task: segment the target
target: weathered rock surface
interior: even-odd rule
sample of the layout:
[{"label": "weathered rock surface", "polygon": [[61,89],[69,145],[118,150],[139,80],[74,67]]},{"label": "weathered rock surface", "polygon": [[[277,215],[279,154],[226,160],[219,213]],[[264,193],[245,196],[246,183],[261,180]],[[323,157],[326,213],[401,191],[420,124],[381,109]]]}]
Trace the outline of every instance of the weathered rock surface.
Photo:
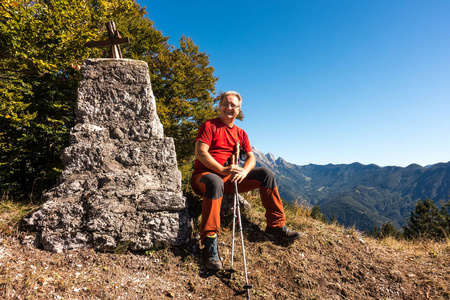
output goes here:
[{"label": "weathered rock surface", "polygon": [[[234,198],[235,194],[224,194],[221,205],[220,215],[221,219],[221,226],[225,227],[226,226],[231,226],[233,220],[234,214],[233,215]],[[246,211],[250,211],[251,207],[250,203],[246,201],[244,197],[238,194],[238,202],[240,206],[241,214],[242,216],[245,212]]]},{"label": "weathered rock surface", "polygon": [[64,163],[65,168],[56,186],[43,196],[46,201],[37,211],[25,217],[21,223],[21,229],[36,232],[34,241],[29,236],[26,240],[31,241],[47,250],[58,252],[74,249],[91,248],[98,250],[113,250],[122,244],[126,244],[133,250],[143,250],[155,247],[180,245],[190,239],[192,229],[186,206],[186,201],[181,192],[181,174],[177,168],[175,149],[173,139],[164,137],[162,125],[157,115],[147,64],[141,61],[122,59],[90,59],[83,62],[82,79],[78,89],[77,112],[77,123],[70,134],[70,146],[65,149],[61,157]]}]

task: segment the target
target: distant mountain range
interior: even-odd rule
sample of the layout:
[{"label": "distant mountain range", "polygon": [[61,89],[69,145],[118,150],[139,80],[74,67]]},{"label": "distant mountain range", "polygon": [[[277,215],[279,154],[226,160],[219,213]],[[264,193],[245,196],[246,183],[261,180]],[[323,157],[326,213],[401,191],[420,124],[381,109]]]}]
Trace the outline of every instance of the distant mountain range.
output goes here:
[{"label": "distant mountain range", "polygon": [[440,163],[425,167],[415,164],[404,167],[380,167],[374,164],[366,165],[358,163],[334,165],[316,165],[312,164],[301,166],[289,163],[282,158],[275,158],[272,153],[264,154],[254,147],[258,166],[269,167],[276,175],[281,197],[288,202],[306,202],[312,205],[319,205],[323,214],[330,219],[334,215],[339,222],[346,226],[354,226],[360,230],[372,229],[374,226],[379,227],[387,222],[391,222],[395,227],[400,228],[406,224],[406,219],[414,209],[418,199],[430,198],[440,207],[441,200],[448,200],[450,196],[450,163]]}]

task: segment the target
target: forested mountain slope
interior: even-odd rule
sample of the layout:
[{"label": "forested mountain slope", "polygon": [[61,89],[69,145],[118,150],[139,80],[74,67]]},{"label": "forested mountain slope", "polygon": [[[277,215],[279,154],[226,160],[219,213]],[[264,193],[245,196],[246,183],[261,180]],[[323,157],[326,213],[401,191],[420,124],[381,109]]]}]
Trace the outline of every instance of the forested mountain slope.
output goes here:
[{"label": "forested mountain slope", "polygon": [[413,164],[404,168],[391,166],[381,167],[373,164],[365,165],[358,163],[335,165],[316,165],[312,164],[303,166],[292,164],[281,158],[276,159],[271,153],[265,155],[254,147],[258,166],[264,166],[274,171],[278,180],[280,193],[283,199],[289,202],[305,201],[312,205],[319,205],[324,215],[330,218],[334,215],[339,222],[347,226],[356,226],[359,230],[371,229],[375,226],[379,227],[386,222],[390,222],[398,228],[406,224],[406,219],[414,208],[418,199],[430,198],[440,207],[440,200],[448,200],[450,193],[450,163],[440,163],[427,167]]}]

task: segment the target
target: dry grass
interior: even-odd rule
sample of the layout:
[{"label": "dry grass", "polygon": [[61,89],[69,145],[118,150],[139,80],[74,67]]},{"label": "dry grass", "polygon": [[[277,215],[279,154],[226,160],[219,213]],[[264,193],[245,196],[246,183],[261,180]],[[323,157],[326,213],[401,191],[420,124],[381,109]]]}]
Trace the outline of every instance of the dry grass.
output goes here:
[{"label": "dry grass", "polygon": [[0,232],[7,235],[12,235],[17,232],[17,227],[19,222],[21,218],[33,210],[38,208],[37,204],[29,203],[25,204],[13,202],[13,201],[5,196],[4,195],[0,202]]},{"label": "dry grass", "polygon": [[[347,229],[337,225],[327,225],[309,217],[310,209],[304,205],[298,205],[287,210],[288,225],[305,233],[301,239],[290,244],[278,244],[267,241],[260,232],[265,229],[264,211],[256,194],[248,194],[248,198],[253,210],[245,213],[244,223],[246,255],[250,282],[254,287],[251,291],[251,299],[449,299],[450,265],[450,242],[440,243],[425,241],[410,242],[387,239],[381,241],[369,238],[352,228]],[[0,298],[5,299],[157,299],[164,298],[187,299],[246,299],[242,289],[244,282],[241,248],[238,240],[235,255],[235,268],[239,271],[232,281],[227,271],[215,273],[207,271],[201,262],[198,242],[173,249],[156,249],[142,253],[100,253],[88,250],[57,254],[23,246],[18,241],[19,234],[14,229],[19,217],[31,208],[4,202],[0,211],[1,236],[0,241]],[[231,246],[231,230],[223,228],[219,242],[220,251],[226,268],[230,266]]]}]

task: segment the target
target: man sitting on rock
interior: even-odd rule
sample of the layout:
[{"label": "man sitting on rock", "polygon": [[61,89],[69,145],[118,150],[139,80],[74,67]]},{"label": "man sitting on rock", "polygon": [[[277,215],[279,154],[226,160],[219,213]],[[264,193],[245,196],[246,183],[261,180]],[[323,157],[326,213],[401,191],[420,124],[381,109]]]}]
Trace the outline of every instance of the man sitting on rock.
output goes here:
[{"label": "man sitting on rock", "polygon": [[[300,237],[300,233],[287,229],[285,225],[285,217],[282,202],[278,192],[275,178],[273,172],[266,168],[255,168],[256,159],[245,131],[235,125],[234,122],[240,111],[242,100],[240,93],[229,91],[220,95],[219,109],[220,117],[206,121],[200,128],[197,135],[195,147],[195,163],[191,183],[194,191],[203,197],[202,210],[201,240],[204,246],[204,253],[205,265],[208,269],[216,271],[223,268],[221,260],[218,253],[217,242],[220,226],[220,210],[223,193],[234,193],[234,182],[238,182],[238,192],[245,192],[259,188],[262,203],[266,210],[267,226],[265,230],[265,235],[272,240],[292,241]],[[243,151],[247,153],[247,158],[242,168],[236,164],[225,164],[233,154],[238,141]]]}]

